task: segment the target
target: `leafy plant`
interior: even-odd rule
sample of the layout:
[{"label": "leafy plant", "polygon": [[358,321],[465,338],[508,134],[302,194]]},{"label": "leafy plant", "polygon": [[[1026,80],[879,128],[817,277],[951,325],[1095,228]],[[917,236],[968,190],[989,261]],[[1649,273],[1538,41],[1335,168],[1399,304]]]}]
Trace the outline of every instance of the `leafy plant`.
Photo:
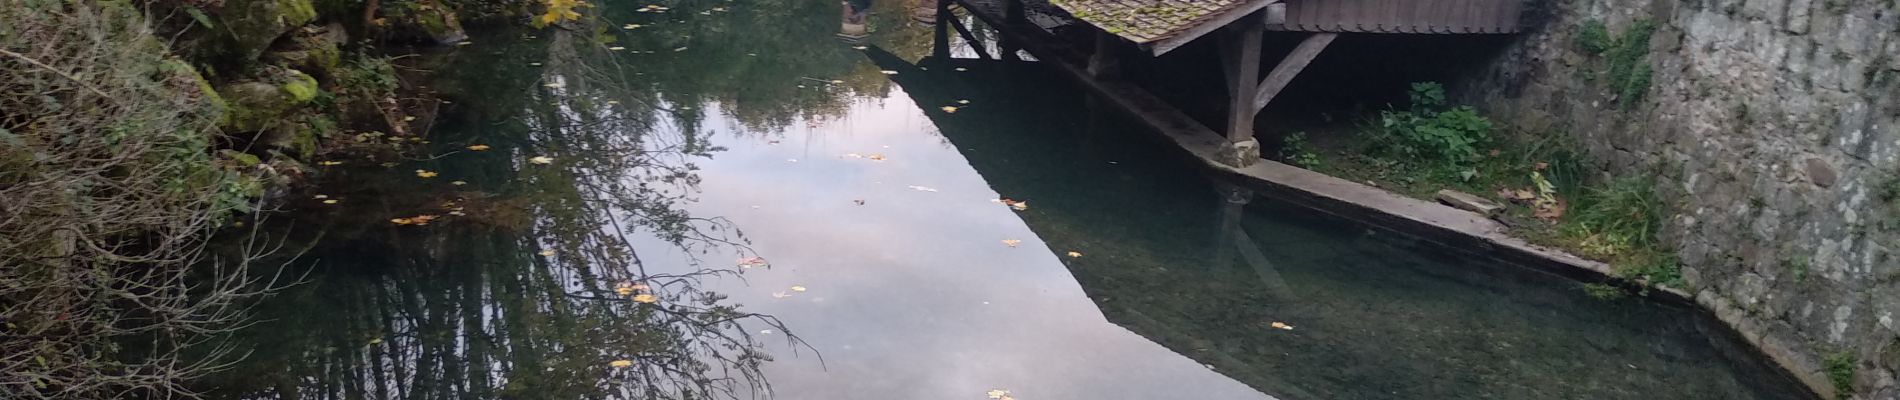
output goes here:
[{"label": "leafy plant", "polygon": [[1600,20],[1593,19],[1586,22],[1580,27],[1575,40],[1578,47],[1591,54],[1601,54],[1615,46],[1615,41],[1611,36],[1605,24]]},{"label": "leafy plant", "polygon": [[1658,236],[1665,214],[1663,205],[1654,192],[1652,179],[1645,177],[1631,177],[1613,181],[1578,198],[1575,208],[1563,227],[1564,232],[1577,240],[1588,255],[1609,260],[1617,273],[1627,278],[1642,279],[1655,283],[1667,285],[1681,285],[1680,266],[1675,256],[1664,247]]},{"label": "leafy plant", "polygon": [[1376,146],[1404,159],[1461,170],[1468,170],[1470,165],[1484,158],[1479,149],[1490,142],[1491,122],[1468,106],[1446,107],[1446,96],[1442,85],[1435,82],[1412,83],[1410,92],[1411,106],[1406,110],[1389,110],[1382,113],[1373,136]]},{"label": "leafy plant", "polygon": [[1280,158],[1286,162],[1307,169],[1314,169],[1320,165],[1319,155],[1310,150],[1306,132],[1294,132],[1286,136],[1280,152]]},{"label": "leafy plant", "polygon": [[1653,67],[1647,60],[1650,41],[1656,29],[1655,23],[1647,19],[1637,21],[1615,40],[1614,47],[1608,49],[1609,68],[1607,81],[1611,90],[1618,94],[1618,103],[1626,110],[1642,99],[1652,81]]}]

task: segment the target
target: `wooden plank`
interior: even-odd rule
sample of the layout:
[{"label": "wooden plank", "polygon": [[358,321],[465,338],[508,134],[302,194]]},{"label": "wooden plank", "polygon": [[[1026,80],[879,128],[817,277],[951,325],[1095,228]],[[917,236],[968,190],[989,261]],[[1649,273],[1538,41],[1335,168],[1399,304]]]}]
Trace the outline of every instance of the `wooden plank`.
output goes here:
[{"label": "wooden plank", "polygon": [[1260,62],[1261,42],[1263,35],[1263,21],[1247,20],[1230,32],[1237,36],[1226,50],[1236,54],[1232,58],[1236,61],[1233,68],[1235,79],[1229,103],[1226,137],[1231,144],[1253,139],[1253,120],[1258,108],[1254,106],[1254,97],[1248,95],[1256,92],[1258,71]]},{"label": "wooden plank", "polygon": [[1382,20],[1380,32],[1389,33],[1402,33],[1402,12],[1404,5],[1409,4],[1404,0],[1382,0],[1382,7],[1384,10],[1384,16]]},{"label": "wooden plank", "polygon": [[1423,0],[1415,0],[1411,1],[1408,20],[1407,33],[1430,33],[1429,28],[1432,2]]},{"label": "wooden plank", "polygon": [[1350,24],[1353,28],[1352,32],[1376,32],[1376,21],[1373,20],[1377,10],[1374,6],[1377,0],[1350,0],[1349,8],[1351,11],[1349,20]]},{"label": "wooden plank", "polygon": [[1267,104],[1300,72],[1336,38],[1339,34],[1327,32],[1315,34],[1306,38],[1291,52],[1276,65],[1266,78],[1262,80],[1252,101],[1252,109],[1256,112]]},{"label": "wooden plank", "polygon": [[1321,29],[1318,24],[1320,12],[1320,3],[1312,0],[1298,2],[1300,3],[1299,17],[1300,19],[1299,26],[1301,31],[1315,31]]}]

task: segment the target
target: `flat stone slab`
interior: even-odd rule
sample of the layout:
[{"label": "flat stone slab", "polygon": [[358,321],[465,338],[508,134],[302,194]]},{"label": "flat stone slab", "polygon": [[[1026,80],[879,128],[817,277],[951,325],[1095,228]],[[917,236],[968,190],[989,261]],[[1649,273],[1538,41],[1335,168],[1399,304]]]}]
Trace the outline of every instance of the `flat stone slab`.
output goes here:
[{"label": "flat stone slab", "polygon": [[1460,209],[1493,217],[1503,210],[1504,206],[1488,199],[1479,196],[1450,189],[1442,189],[1434,194],[1435,199],[1441,203]]}]

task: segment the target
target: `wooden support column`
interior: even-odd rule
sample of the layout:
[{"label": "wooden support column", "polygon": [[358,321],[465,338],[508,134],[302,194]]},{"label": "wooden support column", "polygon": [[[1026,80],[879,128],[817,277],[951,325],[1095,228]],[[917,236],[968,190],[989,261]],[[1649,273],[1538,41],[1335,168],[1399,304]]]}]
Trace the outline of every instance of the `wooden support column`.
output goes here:
[{"label": "wooden support column", "polygon": [[[1005,15],[1003,27],[996,27],[999,31],[1009,29],[1019,28],[1027,25],[1027,21],[1024,8],[1023,0],[1005,0]],[[998,41],[1001,59],[1008,61],[1022,61],[1018,53],[1022,48],[1007,37],[999,37]]]},{"label": "wooden support column", "polygon": [[[951,25],[981,59],[990,59],[992,58],[988,53],[984,45],[983,41],[978,38],[958,19],[953,17],[948,20]],[[939,19],[941,24],[943,20]]]},{"label": "wooden support column", "polygon": [[1264,34],[1264,21],[1256,15],[1241,18],[1229,27],[1222,51],[1223,69],[1228,77],[1230,99],[1225,133],[1228,142],[1222,150],[1221,159],[1231,166],[1242,167],[1253,164],[1259,157],[1258,143],[1254,138],[1253,118],[1258,109],[1253,100],[1257,90],[1262,38]]},{"label": "wooden support column", "polygon": [[1302,41],[1295,49],[1279,62],[1269,74],[1262,80],[1253,99],[1255,113],[1263,108],[1300,72],[1337,37],[1336,33],[1325,32],[1313,34]]},{"label": "wooden support column", "polygon": [[1120,71],[1115,49],[1120,43],[1121,39],[1115,35],[1095,28],[1094,32],[1095,38],[1093,51],[1090,56],[1088,63],[1087,70],[1093,78],[1110,78],[1118,75]]},{"label": "wooden support column", "polygon": [[948,36],[949,28],[945,20],[954,20],[955,17],[949,11],[949,5],[951,0],[936,0],[935,16],[935,26],[932,55],[937,58],[944,59],[950,58],[950,48]]}]

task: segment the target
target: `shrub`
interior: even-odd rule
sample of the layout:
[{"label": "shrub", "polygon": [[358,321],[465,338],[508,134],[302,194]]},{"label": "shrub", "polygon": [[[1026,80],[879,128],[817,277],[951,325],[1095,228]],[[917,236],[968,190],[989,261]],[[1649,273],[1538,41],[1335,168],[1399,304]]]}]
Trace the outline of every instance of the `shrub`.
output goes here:
[{"label": "shrub", "polygon": [[1410,94],[1411,106],[1406,110],[1390,110],[1382,112],[1372,138],[1375,146],[1402,159],[1429,165],[1464,168],[1484,158],[1479,150],[1489,143],[1492,126],[1489,120],[1468,106],[1446,107],[1446,96],[1442,85],[1434,82],[1412,83]]}]

